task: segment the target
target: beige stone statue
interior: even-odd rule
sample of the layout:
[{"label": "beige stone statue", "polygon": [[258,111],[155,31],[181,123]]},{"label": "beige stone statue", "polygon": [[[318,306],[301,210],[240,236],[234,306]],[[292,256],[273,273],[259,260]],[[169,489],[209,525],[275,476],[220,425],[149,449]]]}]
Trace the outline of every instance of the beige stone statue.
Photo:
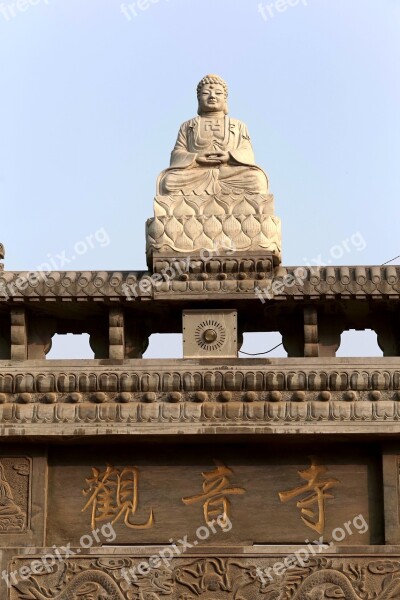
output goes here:
[{"label": "beige stone statue", "polygon": [[228,116],[227,100],[228,92],[226,83],[217,75],[207,75],[197,85],[198,109],[198,116],[184,123],[180,128],[175,146],[171,155],[170,167],[161,173],[157,186],[157,195],[195,194],[197,195],[240,192],[268,195],[268,178],[262,169],[256,165],[247,127],[244,123]]},{"label": "beige stone statue", "polygon": [[244,123],[228,116],[226,83],[217,75],[206,75],[197,86],[198,106],[198,116],[181,125],[176,143],[171,155],[170,167],[161,173],[157,182],[157,193],[153,203],[154,218],[148,220],[146,228],[147,259],[150,269],[160,255],[185,253],[201,254],[202,250],[217,250],[223,255],[227,251],[259,253],[260,258],[270,257],[275,265],[281,260],[281,231],[280,220],[274,213],[274,200],[268,189],[268,178],[262,169],[256,165],[247,127]]}]

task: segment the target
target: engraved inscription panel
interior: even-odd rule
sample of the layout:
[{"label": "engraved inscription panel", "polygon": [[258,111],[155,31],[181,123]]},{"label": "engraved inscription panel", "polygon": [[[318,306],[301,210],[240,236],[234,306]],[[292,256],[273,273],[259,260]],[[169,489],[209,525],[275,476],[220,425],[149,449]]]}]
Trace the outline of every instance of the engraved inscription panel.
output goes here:
[{"label": "engraved inscription panel", "polygon": [[[321,536],[328,542],[342,536],[341,532],[334,534],[336,528],[344,528],[345,534],[339,541],[344,545],[376,544],[383,542],[379,457],[369,456],[354,450],[350,460],[345,450],[313,447],[314,455],[306,448],[279,450],[279,457],[273,448],[256,445],[185,445],[184,451],[176,445],[120,445],[112,447],[53,449],[50,457],[49,472],[48,522],[47,539],[50,544],[61,544],[67,541],[78,546],[80,537],[105,524],[112,523],[117,535],[116,545],[167,544],[169,540],[187,535],[193,537],[197,529],[219,518],[219,526],[201,543],[211,545],[250,544],[302,544],[307,539],[313,541]],[[353,519],[360,514],[367,524],[366,528],[345,527],[345,523]]]}]

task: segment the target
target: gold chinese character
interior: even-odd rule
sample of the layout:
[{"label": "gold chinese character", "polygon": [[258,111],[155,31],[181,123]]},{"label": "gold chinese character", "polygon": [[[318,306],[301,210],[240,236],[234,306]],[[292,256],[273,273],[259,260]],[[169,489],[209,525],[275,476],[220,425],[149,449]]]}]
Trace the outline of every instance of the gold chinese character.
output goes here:
[{"label": "gold chinese character", "polygon": [[91,523],[93,530],[97,523],[108,520],[114,525],[124,514],[124,522],[127,527],[133,529],[147,529],[153,526],[154,520],[153,510],[151,510],[149,519],[146,523],[140,524],[136,524],[131,521],[136,512],[138,504],[138,488],[139,472],[137,467],[126,467],[121,470],[108,464],[103,474],[98,468],[92,468],[92,477],[85,480],[89,488],[83,491],[83,495],[87,496],[91,494],[82,512],[86,511],[91,505],[92,511]]},{"label": "gold chinese character", "polygon": [[232,495],[245,494],[245,489],[237,487],[230,487],[230,476],[233,475],[233,471],[222,463],[218,461],[214,461],[217,466],[213,471],[201,473],[204,479],[203,486],[203,493],[196,496],[182,498],[183,504],[188,505],[204,500],[203,511],[206,524],[219,517],[222,518],[221,526],[226,525],[229,519],[230,501],[227,496]]},{"label": "gold chinese character", "polygon": [[[325,526],[325,499],[335,497],[331,494],[325,492],[341,482],[334,478],[321,480],[320,477],[328,471],[327,467],[317,464],[315,457],[310,457],[311,461],[311,466],[307,469],[298,472],[301,478],[305,480],[307,483],[292,490],[279,493],[280,500],[284,503],[311,490],[314,492],[298,501],[296,505],[301,509],[302,517],[303,522],[310,528],[322,534]],[[318,509],[318,515],[316,515],[316,511],[310,508],[316,504]]]}]

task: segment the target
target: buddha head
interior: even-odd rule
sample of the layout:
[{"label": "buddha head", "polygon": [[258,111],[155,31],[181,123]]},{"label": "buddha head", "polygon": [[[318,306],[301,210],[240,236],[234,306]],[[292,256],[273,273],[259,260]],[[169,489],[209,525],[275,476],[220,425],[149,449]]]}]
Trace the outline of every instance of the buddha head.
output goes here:
[{"label": "buddha head", "polygon": [[228,96],[228,88],[226,83],[223,79],[216,75],[211,74],[205,76],[199,83],[197,87],[198,109],[198,114],[205,114],[222,111],[224,114],[228,114],[227,98]]}]

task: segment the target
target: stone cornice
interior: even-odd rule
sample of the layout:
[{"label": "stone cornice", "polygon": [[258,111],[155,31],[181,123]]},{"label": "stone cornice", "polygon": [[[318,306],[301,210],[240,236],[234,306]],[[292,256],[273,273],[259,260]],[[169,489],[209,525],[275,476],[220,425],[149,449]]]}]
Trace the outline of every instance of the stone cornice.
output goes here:
[{"label": "stone cornice", "polygon": [[[147,271],[118,272],[114,271],[60,272],[52,272],[45,276],[31,277],[31,272],[4,271],[0,273],[0,303],[28,301],[39,301],[72,300],[83,301],[92,299],[103,300],[177,299],[184,297],[226,299],[252,298],[258,300],[256,291],[268,292],[275,283],[276,289],[271,295],[274,300],[331,298],[354,299],[400,299],[400,266],[351,266],[311,268],[307,267],[281,267],[276,269],[272,278],[265,273],[257,272],[256,259],[253,265],[243,265],[243,259],[237,259],[233,256],[230,260],[230,271],[225,273],[227,263],[216,260],[209,261],[206,265],[195,265],[194,270],[198,268],[199,272],[189,271],[167,281],[158,278],[156,286],[141,284],[152,276]],[[304,277],[297,276],[304,273]]]},{"label": "stone cornice", "polygon": [[0,361],[0,424],[2,436],[35,435],[49,436],[118,433],[134,434],[219,433],[371,433],[392,435],[400,432],[400,359],[307,359],[233,360],[218,364],[214,361],[129,360],[123,361],[28,361],[18,364]]}]

